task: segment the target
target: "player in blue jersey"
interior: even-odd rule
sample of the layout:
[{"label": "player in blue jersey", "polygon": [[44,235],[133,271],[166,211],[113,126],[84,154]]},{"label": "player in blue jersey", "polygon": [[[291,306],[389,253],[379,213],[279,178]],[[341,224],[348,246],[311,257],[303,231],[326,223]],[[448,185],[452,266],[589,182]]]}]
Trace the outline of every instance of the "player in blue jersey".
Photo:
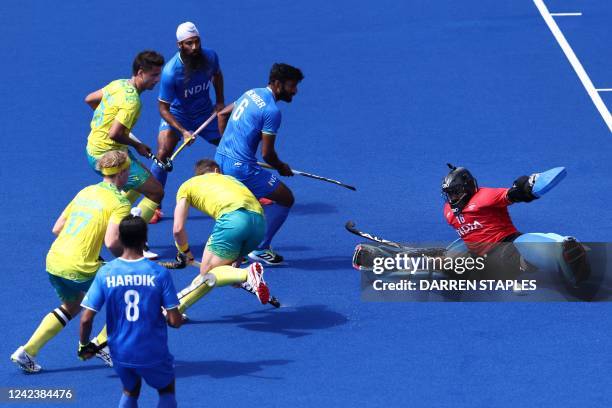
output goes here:
[{"label": "player in blue jersey", "polygon": [[[178,328],[184,320],[178,311],[179,303],[174,285],[168,271],[159,265],[144,258],[143,250],[147,237],[147,224],[141,217],[130,215],[123,219],[119,225],[119,237],[124,249],[121,256],[101,268],[81,304],[85,309],[81,319],[79,350],[78,354],[80,358],[87,359],[93,356],[98,347],[89,340],[95,315],[106,302],[106,320],[108,335],[108,342],[115,369],[123,384],[123,393],[118,407],[136,407],[142,383],[142,378],[159,392],[159,407],[176,407],[175,389],[174,360],[168,349],[166,324]],[[162,312],[162,306],[167,312],[167,322]]]},{"label": "player in blue jersey", "polygon": [[[210,117],[213,111],[220,111],[224,106],[224,81],[217,54],[211,49],[201,47],[201,38],[195,25],[189,21],[178,25],[176,34],[179,51],[166,64],[162,72],[159,98],[159,110],[162,118],[159,129],[157,157],[163,161],[171,156],[177,144],[181,138],[185,141],[191,140],[193,132]],[[218,145],[221,137],[216,118],[199,134],[211,144]],[[159,182],[165,186],[167,178],[167,172],[153,163],[150,170]],[[212,82],[215,93],[215,106],[211,101],[209,89]],[[151,223],[158,221],[161,214],[158,209]]]},{"label": "player in blue jersey", "polygon": [[282,263],[283,257],[272,251],[270,245],[273,237],[285,221],[294,202],[294,198],[290,189],[273,174],[263,169],[257,164],[256,153],[261,141],[261,153],[264,161],[274,167],[281,176],[294,176],[290,166],[279,159],[274,146],[277,133],[281,123],[281,114],[275,101],[291,102],[293,97],[298,91],[298,84],[305,78],[299,69],[286,64],[274,63],[270,72],[268,86],[264,88],[257,88],[247,91],[236,101],[219,112],[219,128],[223,135],[214,160],[220,165],[223,174],[230,175],[236,178],[248,187],[258,199],[265,198],[272,200],[273,204],[264,206],[267,225],[266,234],[258,249],[248,255],[254,261],[274,265]]}]

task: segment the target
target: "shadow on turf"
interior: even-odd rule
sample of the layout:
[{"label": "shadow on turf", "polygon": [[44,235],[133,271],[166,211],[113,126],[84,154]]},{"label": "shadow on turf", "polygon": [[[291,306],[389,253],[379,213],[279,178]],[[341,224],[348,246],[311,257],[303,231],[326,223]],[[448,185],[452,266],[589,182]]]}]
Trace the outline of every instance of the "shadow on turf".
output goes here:
[{"label": "shadow on turf", "polygon": [[296,203],[292,208],[290,214],[299,215],[308,215],[338,213],[337,207],[328,203],[322,202],[311,202],[309,203]]},{"label": "shadow on turf", "polygon": [[247,362],[221,360],[199,361],[183,361],[179,360],[175,361],[177,377],[206,376],[219,379],[246,376],[268,379],[281,380],[283,377],[272,377],[255,374],[263,371],[270,366],[280,366],[290,364],[292,360],[278,359],[280,360],[266,360]]},{"label": "shadow on turf", "polygon": [[345,324],[349,321],[345,316],[335,311],[331,310],[325,305],[307,305],[298,307],[282,307],[279,309],[271,309],[251,312],[243,314],[223,316],[222,319],[212,320],[190,320],[188,324],[234,324],[241,328],[252,331],[273,333],[283,335],[289,338],[297,338],[309,335],[316,330],[324,330]]}]

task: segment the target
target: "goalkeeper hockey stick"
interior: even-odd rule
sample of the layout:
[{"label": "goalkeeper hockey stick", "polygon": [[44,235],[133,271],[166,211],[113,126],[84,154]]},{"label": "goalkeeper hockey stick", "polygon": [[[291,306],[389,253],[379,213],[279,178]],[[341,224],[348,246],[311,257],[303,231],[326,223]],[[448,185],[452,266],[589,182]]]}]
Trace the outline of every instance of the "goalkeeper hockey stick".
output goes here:
[{"label": "goalkeeper hockey stick", "polygon": [[[332,179],[317,175],[297,170],[293,169],[291,171],[295,174],[323,181],[338,185],[344,187],[353,191],[356,191],[356,188],[354,186],[348,185],[337,180]],[[275,169],[271,165],[261,162],[257,162],[259,166],[269,169]]]},{"label": "goalkeeper hockey stick", "polygon": [[355,223],[352,221],[346,221],[345,228],[351,233],[375,242],[381,243],[392,247],[399,248],[403,248],[404,246],[396,242],[387,240],[373,235],[369,233],[358,230],[355,226]]}]

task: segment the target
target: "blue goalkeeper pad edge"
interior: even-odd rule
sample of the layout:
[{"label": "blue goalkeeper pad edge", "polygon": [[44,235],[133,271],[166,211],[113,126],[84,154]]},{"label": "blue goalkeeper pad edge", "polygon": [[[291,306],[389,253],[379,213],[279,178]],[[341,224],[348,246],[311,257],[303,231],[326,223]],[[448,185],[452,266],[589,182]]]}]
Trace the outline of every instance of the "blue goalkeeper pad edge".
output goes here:
[{"label": "blue goalkeeper pad edge", "polygon": [[538,173],[536,177],[532,192],[538,198],[545,194],[553,188],[566,177],[567,173],[565,167],[557,167],[541,173]]}]

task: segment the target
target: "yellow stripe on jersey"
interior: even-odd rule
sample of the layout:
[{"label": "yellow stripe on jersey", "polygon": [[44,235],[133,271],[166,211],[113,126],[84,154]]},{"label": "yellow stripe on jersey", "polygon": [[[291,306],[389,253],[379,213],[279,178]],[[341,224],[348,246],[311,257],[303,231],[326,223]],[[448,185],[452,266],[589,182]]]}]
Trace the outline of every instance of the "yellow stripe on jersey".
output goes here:
[{"label": "yellow stripe on jersey", "polygon": [[108,137],[112,125],[115,119],[127,128],[126,135],[133,128],[139,118],[141,107],[140,97],[135,87],[129,83],[127,79],[120,79],[112,82],[103,88],[103,96],[101,101],[94,113],[91,123],[91,131],[88,137],[87,150],[89,154],[95,157],[100,156],[110,150],[126,150],[127,146],[116,142]]},{"label": "yellow stripe on jersey", "polygon": [[66,219],[63,229],[53,243],[47,255],[47,271],[54,275],[68,279],[78,281],[90,279],[97,271],[100,266],[99,256],[109,222],[119,224],[122,219],[130,213],[130,203],[113,184],[102,182],[96,185],[89,186],[80,191],[67,207],[62,214]]},{"label": "yellow stripe on jersey", "polygon": [[258,201],[248,188],[233,177],[216,173],[205,173],[207,174],[193,177],[182,184],[177,193],[177,201],[185,197],[190,205],[207,214],[216,220],[222,215],[241,208],[258,213],[263,215],[263,210]]}]

